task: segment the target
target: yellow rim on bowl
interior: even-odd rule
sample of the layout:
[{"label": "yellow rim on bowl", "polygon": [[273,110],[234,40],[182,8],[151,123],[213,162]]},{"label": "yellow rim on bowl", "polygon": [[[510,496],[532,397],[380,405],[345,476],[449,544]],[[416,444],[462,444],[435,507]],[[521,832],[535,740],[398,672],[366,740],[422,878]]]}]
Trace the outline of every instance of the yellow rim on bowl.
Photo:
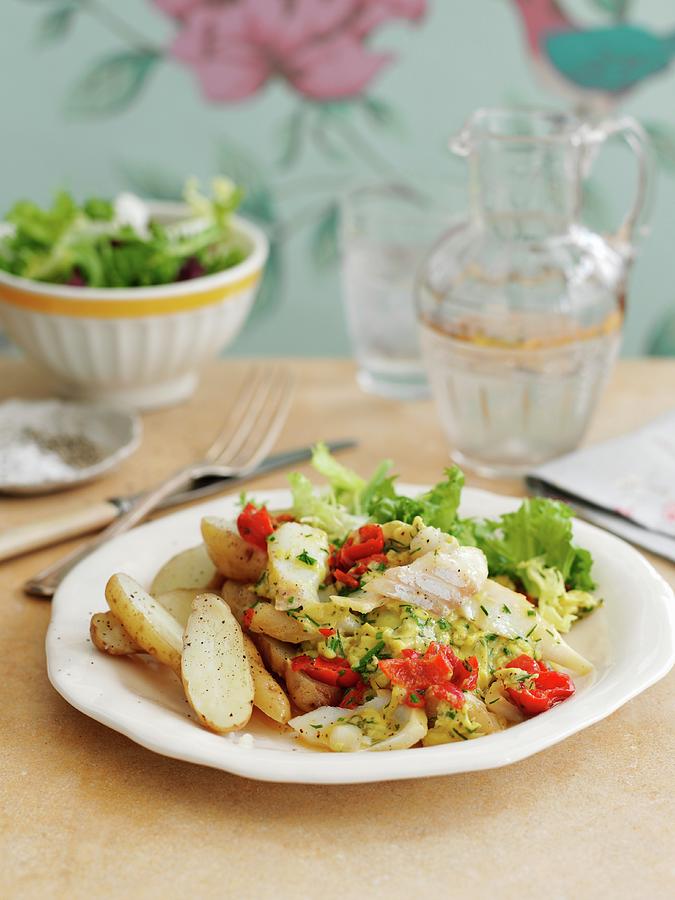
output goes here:
[{"label": "yellow rim on bowl", "polygon": [[166,314],[192,310],[213,304],[256,284],[262,271],[258,269],[235,281],[205,290],[171,296],[148,298],[107,300],[100,298],[84,296],[73,298],[35,292],[3,282],[0,286],[0,299],[15,306],[34,311],[50,314],[92,318],[124,318]]}]

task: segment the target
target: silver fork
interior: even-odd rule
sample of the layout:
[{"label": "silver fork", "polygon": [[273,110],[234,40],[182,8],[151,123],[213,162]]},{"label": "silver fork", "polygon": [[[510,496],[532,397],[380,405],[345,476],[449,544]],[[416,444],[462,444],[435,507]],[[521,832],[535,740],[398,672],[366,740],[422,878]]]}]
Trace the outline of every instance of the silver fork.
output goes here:
[{"label": "silver fork", "polygon": [[43,570],[24,584],[24,592],[42,598],[51,598],[62,580],[75,565],[112,538],[127,531],[153,511],[163,499],[191,483],[194,479],[204,476],[216,476],[223,477],[247,474],[254,470],[272,448],[287,417],[292,396],[293,378],[287,370],[275,367],[253,369],[227,417],[226,422],[203,458],[177,470],[156,486],[140,495],[129,509],[94,539]]}]

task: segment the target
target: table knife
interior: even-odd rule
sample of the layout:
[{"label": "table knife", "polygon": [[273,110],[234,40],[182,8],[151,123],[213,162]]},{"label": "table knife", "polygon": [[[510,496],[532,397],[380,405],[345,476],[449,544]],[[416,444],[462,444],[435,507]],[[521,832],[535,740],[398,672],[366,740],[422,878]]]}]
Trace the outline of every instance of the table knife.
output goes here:
[{"label": "table knife", "polygon": [[[127,510],[137,494],[123,497],[114,497],[56,516],[7,530],[0,535],[0,561],[102,529]],[[233,488],[263,474],[310,460],[313,449],[309,446],[270,455],[254,471],[244,476],[234,476],[225,478],[207,477],[196,479],[190,487],[169,497],[159,505],[158,509],[165,509],[210,496]],[[330,451],[337,452],[355,447],[356,440],[347,439],[326,443]]]}]

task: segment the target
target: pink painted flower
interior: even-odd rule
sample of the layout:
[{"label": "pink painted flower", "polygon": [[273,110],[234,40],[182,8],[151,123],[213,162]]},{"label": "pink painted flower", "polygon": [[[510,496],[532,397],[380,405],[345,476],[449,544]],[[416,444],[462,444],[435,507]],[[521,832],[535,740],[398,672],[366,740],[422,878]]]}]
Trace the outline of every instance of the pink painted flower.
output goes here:
[{"label": "pink painted flower", "polygon": [[155,4],[178,21],[180,28],[172,46],[172,54],[182,62],[194,68],[206,97],[214,101],[240,101],[255,93],[274,77],[281,77],[300,93],[314,100],[327,101],[358,95],[391,59],[391,54],[373,51],[365,42],[373,30],[391,19],[419,20],[426,11],[426,0],[154,0]]}]

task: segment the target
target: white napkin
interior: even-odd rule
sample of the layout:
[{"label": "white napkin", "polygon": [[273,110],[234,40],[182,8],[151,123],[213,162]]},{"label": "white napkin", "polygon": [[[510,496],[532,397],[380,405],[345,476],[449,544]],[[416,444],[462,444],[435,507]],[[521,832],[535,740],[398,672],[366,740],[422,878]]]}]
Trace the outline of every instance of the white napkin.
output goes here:
[{"label": "white napkin", "polygon": [[527,478],[528,486],[537,493],[554,495],[569,502],[583,517],[653,552],[675,561],[675,410],[659,418],[640,430],[567,455],[545,464],[532,471]]}]

